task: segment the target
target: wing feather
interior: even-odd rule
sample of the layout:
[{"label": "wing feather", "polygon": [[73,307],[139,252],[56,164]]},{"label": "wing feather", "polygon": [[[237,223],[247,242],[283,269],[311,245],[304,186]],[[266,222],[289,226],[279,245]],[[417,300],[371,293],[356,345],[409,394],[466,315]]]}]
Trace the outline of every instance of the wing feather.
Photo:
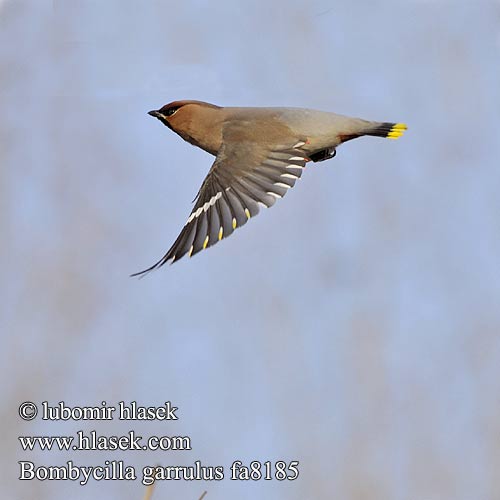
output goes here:
[{"label": "wing feather", "polygon": [[169,262],[177,261],[187,254],[191,256],[227,237],[237,228],[259,213],[259,206],[272,207],[278,198],[282,198],[301,176],[308,158],[307,153],[300,148],[306,143],[298,138],[292,145],[287,146],[282,144],[264,151],[252,143],[237,142],[231,147],[223,146],[196,196],[194,206],[180,234],[166,254],[157,263],[145,270],[131,276],[142,275]]}]

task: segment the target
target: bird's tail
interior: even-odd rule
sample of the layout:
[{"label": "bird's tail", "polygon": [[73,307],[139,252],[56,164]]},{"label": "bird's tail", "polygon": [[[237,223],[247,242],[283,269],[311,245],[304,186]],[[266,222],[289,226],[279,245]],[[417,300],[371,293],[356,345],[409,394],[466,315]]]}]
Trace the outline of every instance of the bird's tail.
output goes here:
[{"label": "bird's tail", "polygon": [[402,136],[407,128],[407,125],[403,123],[392,123],[386,122],[374,125],[376,126],[365,131],[364,130],[364,135],[376,136],[386,138],[392,139],[396,139]]}]

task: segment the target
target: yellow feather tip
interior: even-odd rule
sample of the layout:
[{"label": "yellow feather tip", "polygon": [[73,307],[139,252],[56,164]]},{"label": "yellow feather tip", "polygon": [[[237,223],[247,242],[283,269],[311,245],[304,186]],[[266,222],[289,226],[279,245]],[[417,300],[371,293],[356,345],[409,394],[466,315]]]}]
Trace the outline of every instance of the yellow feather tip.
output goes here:
[{"label": "yellow feather tip", "polygon": [[206,249],[207,246],[209,241],[209,236],[207,235],[204,241],[203,245],[203,249]]},{"label": "yellow feather tip", "polygon": [[247,219],[250,219],[251,215],[248,209],[249,208],[245,208],[245,213],[247,217]]},{"label": "yellow feather tip", "polygon": [[407,130],[407,125],[403,123],[396,123],[391,129],[387,136],[387,138],[393,139],[397,139],[403,135],[405,130]]},{"label": "yellow feather tip", "polygon": [[398,130],[407,130],[407,125],[403,123],[397,123],[392,127],[391,131]]},{"label": "yellow feather tip", "polygon": [[219,242],[222,239],[223,235],[223,227],[221,226],[219,230],[218,236]]},{"label": "yellow feather tip", "polygon": [[237,222],[235,218],[233,218],[232,222],[232,226],[234,230],[235,229],[237,225]]}]

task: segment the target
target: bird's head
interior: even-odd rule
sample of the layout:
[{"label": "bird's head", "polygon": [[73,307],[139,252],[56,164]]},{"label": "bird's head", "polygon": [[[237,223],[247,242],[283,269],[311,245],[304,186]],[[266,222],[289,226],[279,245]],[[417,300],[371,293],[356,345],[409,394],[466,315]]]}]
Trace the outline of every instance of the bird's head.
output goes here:
[{"label": "bird's head", "polygon": [[200,101],[190,100],[182,100],[169,103],[157,110],[148,111],[148,114],[158,119],[167,126],[175,131],[178,127],[182,128],[183,123],[191,120],[193,116],[201,112],[206,109],[220,109],[219,106]]},{"label": "bird's head", "polygon": [[157,110],[148,111],[148,114],[158,119],[165,125],[178,134],[185,140],[202,148],[214,154],[215,140],[219,140],[219,134],[214,133],[214,128],[218,125],[218,121],[217,113],[220,107],[206,102],[191,100],[183,100],[169,103]]}]

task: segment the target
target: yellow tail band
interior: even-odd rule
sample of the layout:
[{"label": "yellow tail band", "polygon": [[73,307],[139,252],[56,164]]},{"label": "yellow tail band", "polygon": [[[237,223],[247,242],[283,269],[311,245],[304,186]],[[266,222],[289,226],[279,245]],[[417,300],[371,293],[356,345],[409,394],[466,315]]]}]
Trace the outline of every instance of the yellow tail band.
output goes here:
[{"label": "yellow tail band", "polygon": [[392,139],[396,139],[400,137],[404,134],[404,131],[408,128],[406,124],[402,123],[395,123],[397,124],[393,125],[386,137]]}]

